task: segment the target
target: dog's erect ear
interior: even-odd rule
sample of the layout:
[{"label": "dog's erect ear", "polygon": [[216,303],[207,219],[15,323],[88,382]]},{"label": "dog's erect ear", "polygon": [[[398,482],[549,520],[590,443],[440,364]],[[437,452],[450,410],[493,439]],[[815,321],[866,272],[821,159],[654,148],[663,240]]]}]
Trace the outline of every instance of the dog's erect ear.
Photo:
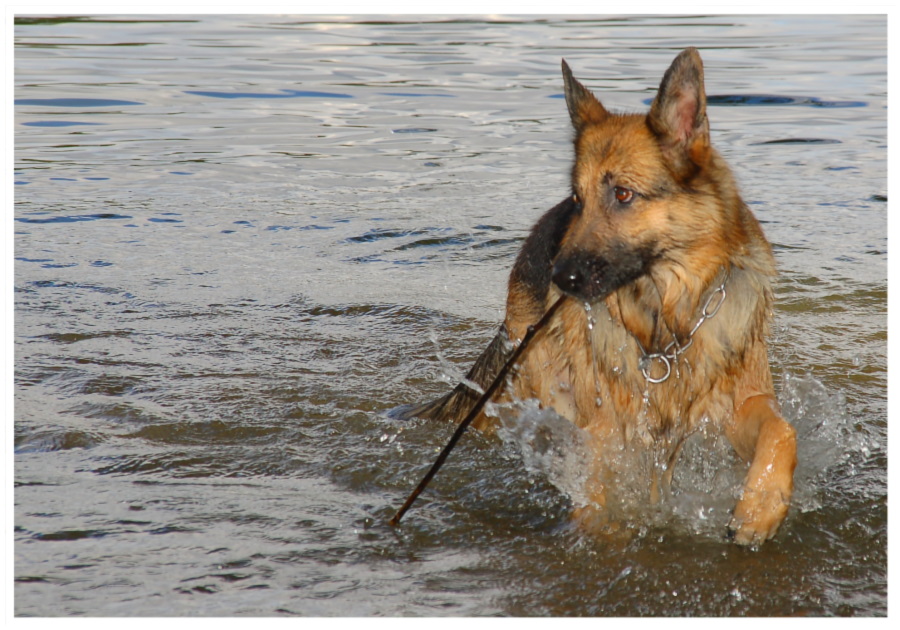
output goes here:
[{"label": "dog's erect ear", "polygon": [[608,112],[590,91],[585,88],[580,82],[575,79],[567,63],[562,59],[562,70],[565,92],[565,98],[572,122],[577,131],[581,131],[587,124],[600,122],[607,117]]},{"label": "dog's erect ear", "polygon": [[678,166],[687,166],[686,160],[696,165],[703,165],[709,154],[710,144],[709,125],[706,112],[706,99],[702,61],[696,48],[690,47],[679,54],[665,73],[648,115],[648,124],[659,139],[664,152]]}]

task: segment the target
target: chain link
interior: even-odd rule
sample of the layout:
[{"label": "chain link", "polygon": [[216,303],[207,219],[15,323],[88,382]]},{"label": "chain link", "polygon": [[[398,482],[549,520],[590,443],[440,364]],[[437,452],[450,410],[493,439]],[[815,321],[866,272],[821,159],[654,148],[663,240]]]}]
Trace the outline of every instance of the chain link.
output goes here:
[{"label": "chain link", "polygon": [[[679,345],[676,337],[660,352],[647,354],[638,340],[638,344],[641,348],[642,356],[639,361],[639,366],[644,377],[648,382],[656,384],[664,382],[670,377],[672,370],[672,364],[676,362],[679,356],[692,346],[694,336],[703,323],[717,314],[726,298],[726,290],[725,286],[729,276],[726,272],[721,284],[711,293],[703,307],[700,317],[689,333],[687,342],[683,345]],[[651,368],[654,361],[660,361],[665,367],[665,374],[660,377],[651,377]]]}]

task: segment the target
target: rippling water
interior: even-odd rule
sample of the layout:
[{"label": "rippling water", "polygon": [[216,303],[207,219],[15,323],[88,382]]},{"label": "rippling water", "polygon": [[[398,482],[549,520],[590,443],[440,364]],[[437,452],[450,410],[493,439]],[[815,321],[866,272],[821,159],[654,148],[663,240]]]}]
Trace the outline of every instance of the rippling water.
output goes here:
[{"label": "rippling water", "polygon": [[[157,17],[17,19],[15,199],[15,603],[17,615],[883,615],[887,614],[886,216],[886,19],[882,17],[381,18]],[[530,437],[540,428],[565,445],[569,437],[551,416],[533,410],[501,437],[466,435],[439,475],[397,530],[385,524],[449,437],[451,426],[392,420],[387,411],[440,393],[465,371],[501,321],[506,275],[531,223],[566,194],[570,135],[559,73],[560,57],[613,108],[644,109],[670,60],[687,44],[703,50],[714,140],[731,164],[775,248],[780,271],[773,356],[780,400],[800,435],[796,501],[777,539],[755,553],[729,544],[722,537],[740,470],[720,445],[699,442],[688,447],[670,498],[620,542],[588,539],[569,527],[571,465],[563,449],[535,452]]]}]

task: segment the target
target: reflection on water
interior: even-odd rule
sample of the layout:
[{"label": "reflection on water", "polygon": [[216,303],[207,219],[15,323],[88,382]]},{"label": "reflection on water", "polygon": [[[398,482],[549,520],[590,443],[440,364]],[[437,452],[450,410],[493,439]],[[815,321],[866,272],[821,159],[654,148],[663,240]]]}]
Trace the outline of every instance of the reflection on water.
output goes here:
[{"label": "reflection on water", "polygon": [[[16,613],[20,615],[886,615],[886,23],[882,17],[858,16],[524,19],[375,19],[229,16],[188,18],[21,18],[16,27],[15,392]],[[800,433],[795,503],[778,539],[754,553],[728,544],[722,536],[743,470],[726,446],[698,435],[685,449],[670,492],[657,508],[641,508],[626,540],[598,540],[581,535],[569,522],[580,479],[579,437],[554,414],[524,407],[496,437],[468,433],[399,529],[385,524],[451,434],[451,427],[392,419],[390,409],[433,397],[464,372],[502,319],[506,277],[520,243],[537,216],[567,195],[571,132],[561,94],[560,57],[614,108],[640,111],[674,54],[688,44],[703,49],[714,141],[735,169],[742,191],[773,243],[780,271],[772,359],[784,412]]]}]

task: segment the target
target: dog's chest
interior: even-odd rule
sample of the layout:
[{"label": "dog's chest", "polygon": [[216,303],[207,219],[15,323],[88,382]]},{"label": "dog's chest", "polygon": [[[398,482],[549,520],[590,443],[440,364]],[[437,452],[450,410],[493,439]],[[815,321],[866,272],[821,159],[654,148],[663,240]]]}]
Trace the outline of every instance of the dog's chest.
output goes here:
[{"label": "dog's chest", "polygon": [[[696,428],[704,417],[723,420],[729,412],[729,392],[723,391],[721,379],[715,377],[721,373],[721,366],[712,362],[707,349],[718,344],[719,327],[710,325],[708,330],[698,332],[690,348],[674,356],[666,357],[654,349],[646,350],[627,329],[601,305],[592,308],[587,325],[590,348],[590,369],[576,388],[586,390],[579,398],[579,424],[586,426],[597,423],[615,424],[620,427],[627,441],[639,440],[648,443],[664,438],[678,441]],[[593,408],[590,403],[590,394],[594,395]]]}]

